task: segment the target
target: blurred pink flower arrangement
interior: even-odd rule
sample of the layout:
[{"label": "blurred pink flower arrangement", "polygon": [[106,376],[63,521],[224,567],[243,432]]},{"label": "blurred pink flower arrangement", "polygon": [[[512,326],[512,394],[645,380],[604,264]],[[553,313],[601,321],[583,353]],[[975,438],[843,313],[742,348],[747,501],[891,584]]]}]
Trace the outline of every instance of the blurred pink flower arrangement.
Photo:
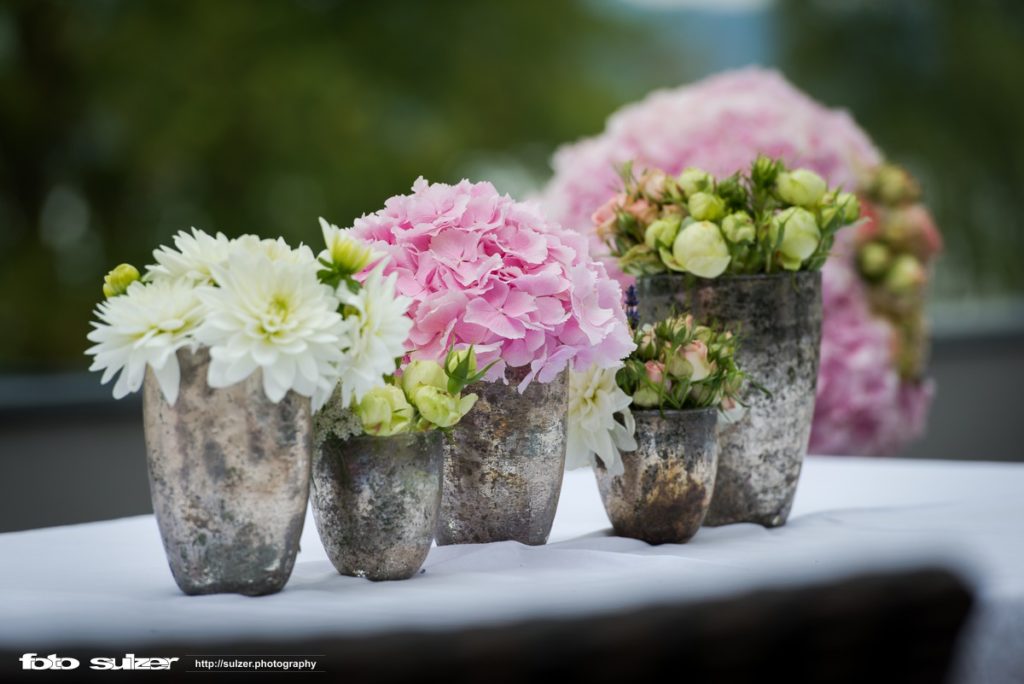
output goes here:
[{"label": "blurred pink flower arrangement", "polygon": [[[638,173],[649,167],[675,174],[692,165],[722,177],[748,167],[759,153],[782,158],[788,165],[808,168],[823,176],[828,183],[852,192],[862,191],[865,176],[883,161],[870,139],[845,111],[828,109],[801,92],[775,71],[753,67],[716,75],[687,86],[655,92],[611,115],[602,134],[560,148],[553,158],[554,175],[542,197],[554,219],[589,236],[595,256],[609,252],[590,219],[622,187],[616,168],[631,160]],[[892,454],[922,433],[933,392],[933,384],[901,371],[899,317],[880,313],[857,266],[858,252],[851,239],[839,239],[836,252],[823,269],[824,314],[822,356],[810,450],[820,453],[849,454]],[[609,272],[622,283],[631,281],[608,259]]]},{"label": "blurred pink flower arrangement", "polygon": [[503,379],[507,367],[531,367],[519,386],[521,392],[531,381],[550,382],[571,363],[576,370],[617,365],[633,348],[621,302],[621,288],[590,255],[586,238],[549,221],[534,207],[499,194],[490,183],[461,182],[455,185],[428,182],[421,177],[414,183],[411,194],[391,197],[380,211],[356,220],[352,233],[390,257],[385,273],[397,273],[397,291],[414,300],[409,312],[414,322],[410,337],[419,358],[441,359],[452,345],[473,345],[482,364],[496,362],[488,374],[488,380]]}]

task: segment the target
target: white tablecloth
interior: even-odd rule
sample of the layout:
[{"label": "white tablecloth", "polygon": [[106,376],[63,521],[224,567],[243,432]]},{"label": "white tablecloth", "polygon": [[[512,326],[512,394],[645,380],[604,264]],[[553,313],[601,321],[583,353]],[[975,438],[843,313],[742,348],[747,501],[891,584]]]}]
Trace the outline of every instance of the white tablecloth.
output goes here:
[{"label": "white tablecloth", "polygon": [[699,599],[775,585],[812,582],[861,572],[938,562],[959,571],[977,591],[978,607],[966,633],[960,665],[963,681],[1024,681],[1024,464],[1004,464],[809,457],[788,525],[771,531],[749,524],[704,529],[687,545],[653,546],[612,535],[590,471],[568,472],[549,545],[531,548],[513,542],[433,548],[421,574],[408,581],[383,583],[339,576],[327,560],[309,518],[294,573],[283,593],[257,598],[226,595],[187,597],[177,591],[167,567],[153,516],[0,535],[0,646],[46,653],[61,645],[139,647],[157,640],[206,640],[372,632],[396,629],[431,629],[611,610],[672,600]]}]

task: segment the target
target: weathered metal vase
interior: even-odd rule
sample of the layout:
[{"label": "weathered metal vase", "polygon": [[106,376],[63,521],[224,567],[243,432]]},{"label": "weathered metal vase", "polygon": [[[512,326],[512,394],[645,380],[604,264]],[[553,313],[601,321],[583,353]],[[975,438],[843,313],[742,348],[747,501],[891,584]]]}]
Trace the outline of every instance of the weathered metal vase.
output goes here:
[{"label": "weathered metal vase", "polygon": [[378,581],[406,579],[416,574],[428,554],[434,535],[440,503],[443,434],[436,430],[383,437],[362,435],[343,440],[332,436],[319,440],[314,454],[312,503],[317,529],[329,558],[339,573]]},{"label": "weathered metal vase", "polygon": [[172,574],[180,589],[187,594],[235,593],[258,596],[281,591],[291,574],[299,545],[308,500],[312,442],[310,400],[291,392],[276,404],[265,397],[260,372],[226,389],[212,389],[207,385],[208,351],[198,351],[178,350],[182,381],[175,405],[168,404],[149,370],[144,383],[144,421],[152,501]]},{"label": "weathered metal vase", "polygon": [[622,453],[624,473],[613,477],[601,464],[594,467],[601,496],[605,509],[617,535],[639,539],[654,544],[686,542],[698,532],[710,505],[715,484],[718,450],[715,430],[717,418],[716,407],[681,411],[635,410],[637,450]]},{"label": "weathered metal vase", "polygon": [[716,280],[700,280],[688,287],[684,276],[664,275],[638,278],[639,312],[642,322],[653,322],[671,314],[674,308],[680,312],[691,312],[700,322],[715,322],[727,326],[741,337],[736,361],[752,382],[768,390],[769,395],[749,386],[741,400],[750,408],[735,422],[719,421],[719,464],[714,494],[705,525],[753,522],[769,527],[784,525],[790,511],[807,448],[813,416],[821,334],[821,276],[817,271],[763,275],[722,277]]},{"label": "weathered metal vase", "polygon": [[566,443],[568,396],[568,375],[564,371],[550,383],[532,382],[521,395],[516,388],[528,371],[525,367],[507,370],[508,383],[478,383],[469,389],[479,395],[477,403],[455,428],[451,438],[445,441],[444,483],[437,541],[439,545],[514,540],[531,546],[546,543],[555,516],[563,475]]}]

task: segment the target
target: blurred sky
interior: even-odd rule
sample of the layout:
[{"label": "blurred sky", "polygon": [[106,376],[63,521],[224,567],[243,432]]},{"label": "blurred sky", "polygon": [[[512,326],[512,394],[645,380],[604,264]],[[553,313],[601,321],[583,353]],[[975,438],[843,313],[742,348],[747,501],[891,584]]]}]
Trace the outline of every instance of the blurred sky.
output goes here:
[{"label": "blurred sky", "polygon": [[316,242],[318,214],[342,225],[409,187],[418,174],[436,180],[491,178],[499,188],[521,196],[540,186],[550,174],[549,157],[559,143],[598,133],[610,112],[658,87],[675,86],[727,68],[756,63],[779,67],[794,83],[830,106],[848,107],[886,153],[918,174],[948,241],[935,283],[938,301],[1014,301],[1024,295],[1024,221],[1017,205],[1024,178],[1024,2],[925,1],[611,0],[472,2],[449,0],[368,3],[343,0],[152,0],[7,0],[0,10],[0,370],[84,369],[85,332],[104,271],[122,261],[145,264],[153,247],[191,225],[235,235],[246,231]]}]

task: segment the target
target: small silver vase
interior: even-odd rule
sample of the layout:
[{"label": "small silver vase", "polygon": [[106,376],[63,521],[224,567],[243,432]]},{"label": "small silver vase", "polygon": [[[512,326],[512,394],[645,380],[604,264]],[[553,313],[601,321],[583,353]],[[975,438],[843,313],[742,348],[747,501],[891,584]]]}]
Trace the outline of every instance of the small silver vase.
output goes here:
[{"label": "small silver vase", "polygon": [[476,405],[459,423],[445,444],[444,479],[441,512],[437,533],[438,545],[477,543],[512,540],[531,545],[546,544],[556,512],[564,468],[567,426],[568,376],[563,370],[550,384],[532,382],[522,395],[515,389],[529,369],[518,368],[507,371],[509,383],[478,383],[469,389],[479,395]]},{"label": "small silver vase", "polygon": [[310,400],[291,392],[276,404],[265,397],[260,371],[234,386],[214,390],[207,385],[208,351],[178,350],[182,381],[175,405],[166,402],[151,371],[147,371],[143,392],[144,422],[152,502],[174,580],[185,594],[233,593],[259,595],[280,592],[291,574],[299,546],[308,499],[312,442]]},{"label": "small silver vase", "polygon": [[638,447],[635,451],[621,453],[625,472],[614,477],[599,463],[594,470],[605,509],[617,535],[639,539],[654,544],[686,542],[696,534],[704,520],[711,502],[715,484],[718,450],[716,436],[717,408],[677,411],[633,410],[636,426],[635,436]]},{"label": "small silver vase", "polygon": [[750,408],[735,422],[719,421],[719,464],[713,500],[705,524],[713,526],[739,522],[753,522],[768,527],[783,526],[790,512],[807,448],[813,416],[821,334],[821,276],[819,272],[788,272],[768,275],[728,276],[712,280],[698,280],[690,286],[683,275],[657,275],[637,279],[638,312],[643,323],[658,321],[675,311],[692,313],[698,321],[720,323],[740,335],[737,363],[753,382],[768,390],[768,395],[749,386],[741,401]]},{"label": "small silver vase", "polygon": [[343,440],[333,437],[319,439],[314,457],[312,503],[317,529],[329,558],[339,573],[377,581],[406,579],[416,574],[426,557],[432,543],[440,505],[443,432],[431,431],[381,437],[362,435]]}]

